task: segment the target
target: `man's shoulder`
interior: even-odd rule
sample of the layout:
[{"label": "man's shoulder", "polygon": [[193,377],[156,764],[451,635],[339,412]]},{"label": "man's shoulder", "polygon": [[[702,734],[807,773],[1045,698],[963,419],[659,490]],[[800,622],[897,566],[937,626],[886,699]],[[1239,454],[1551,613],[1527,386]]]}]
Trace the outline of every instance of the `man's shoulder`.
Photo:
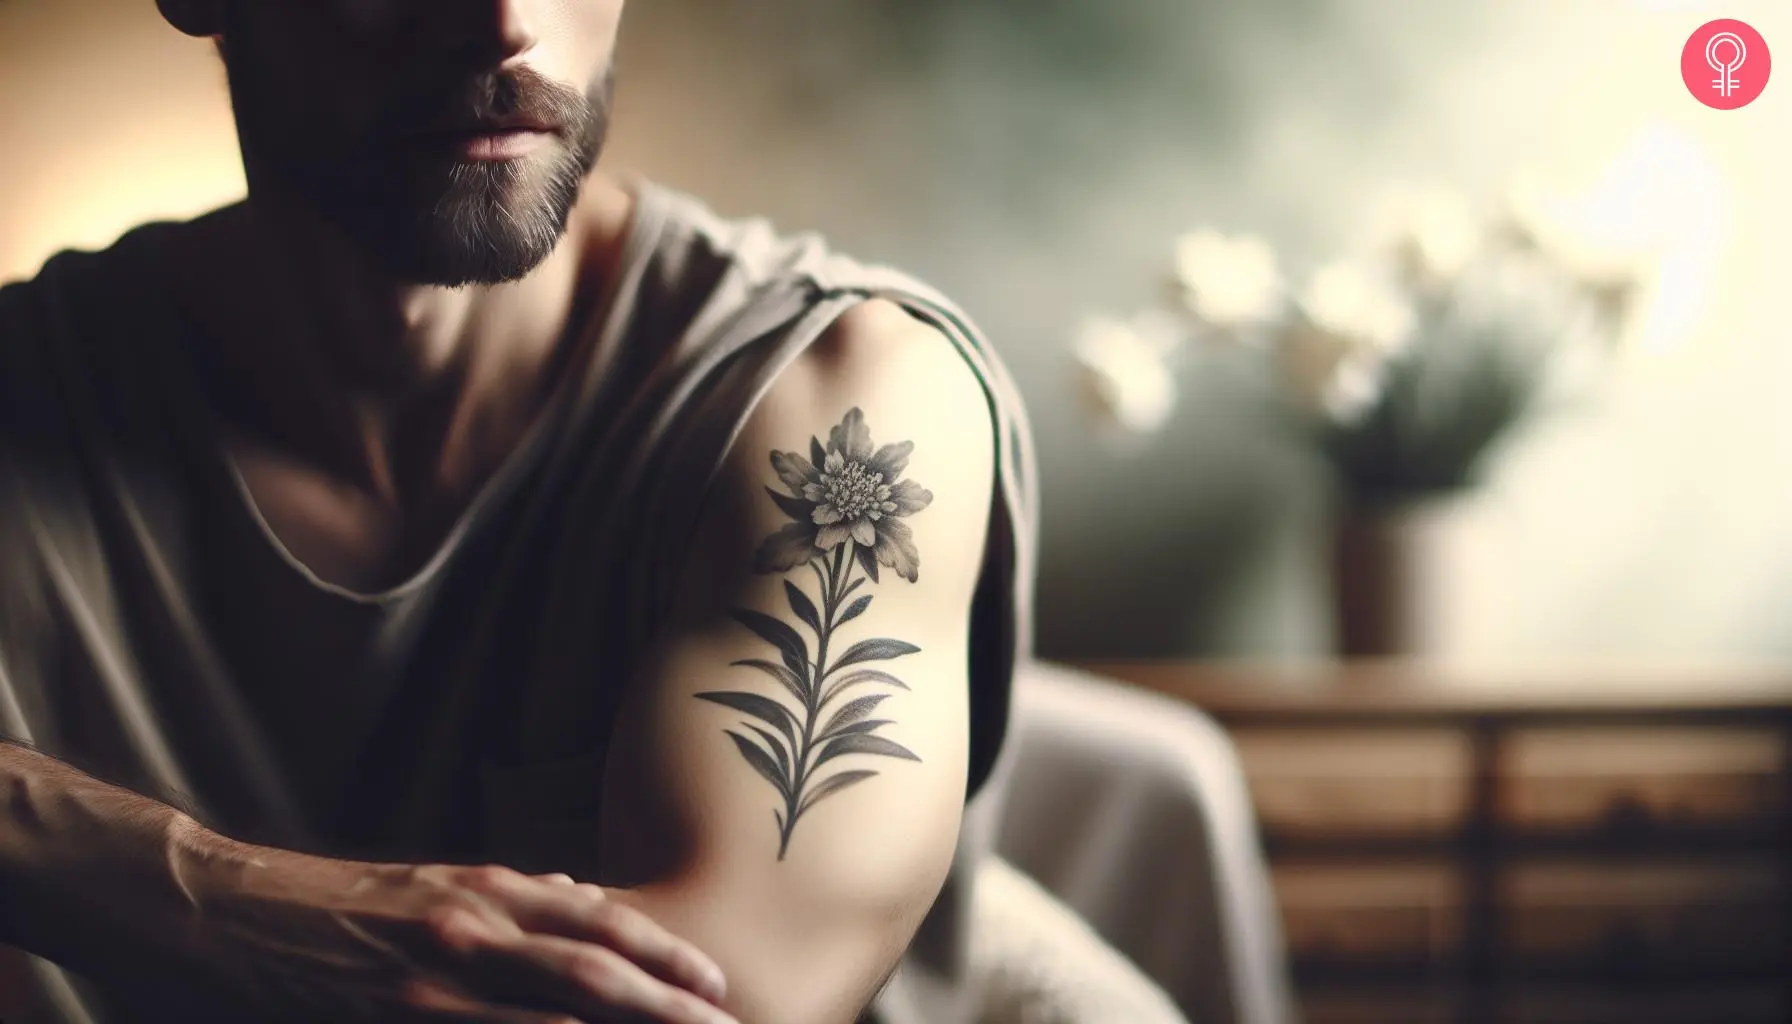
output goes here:
[{"label": "man's shoulder", "polygon": [[767,215],[725,215],[697,196],[663,184],[643,183],[663,208],[674,240],[672,247],[687,262],[710,260],[712,272],[719,271],[748,286],[798,285],[820,294],[851,292],[882,295],[904,305],[922,302],[962,317],[961,311],[948,297],[920,277],[903,269],[844,251],[820,230],[789,230]]},{"label": "man's shoulder", "polygon": [[96,414],[114,427],[139,425],[135,417],[163,378],[155,370],[173,319],[170,302],[160,277],[178,257],[183,221],[150,221],[135,226],[104,247],[67,247],[52,254],[31,276],[0,284],[0,431],[9,441],[56,436],[91,438]]},{"label": "man's shoulder", "polygon": [[137,223],[103,246],[71,244],[53,251],[33,272],[0,282],[0,344],[22,345],[21,336],[86,334],[136,313],[159,294],[154,277],[178,258],[181,243],[203,216],[186,220],[158,219]]}]

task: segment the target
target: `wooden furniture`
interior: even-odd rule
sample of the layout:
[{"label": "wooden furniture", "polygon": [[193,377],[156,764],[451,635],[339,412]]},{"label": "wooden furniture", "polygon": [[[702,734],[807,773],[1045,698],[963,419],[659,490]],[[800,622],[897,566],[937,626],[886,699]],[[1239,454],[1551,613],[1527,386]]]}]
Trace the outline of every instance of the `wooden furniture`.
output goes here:
[{"label": "wooden furniture", "polygon": [[1082,667],[1188,700],[1224,724],[1240,749],[1274,878],[1295,978],[1308,1024],[1783,1024],[1792,1012],[1792,670],[1465,670],[1376,662],[1279,670],[1184,662],[1098,663]]}]

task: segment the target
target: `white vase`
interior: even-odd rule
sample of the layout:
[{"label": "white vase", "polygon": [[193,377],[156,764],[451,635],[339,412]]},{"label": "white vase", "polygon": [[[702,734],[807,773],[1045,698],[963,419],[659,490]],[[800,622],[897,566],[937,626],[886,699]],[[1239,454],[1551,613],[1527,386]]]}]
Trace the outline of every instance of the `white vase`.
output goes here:
[{"label": "white vase", "polygon": [[1343,508],[1333,534],[1332,589],[1336,653],[1346,657],[1396,657],[1434,660],[1469,655],[1484,649],[1505,615],[1501,594],[1509,591],[1503,571],[1499,530],[1480,492],[1466,489],[1394,503]]}]

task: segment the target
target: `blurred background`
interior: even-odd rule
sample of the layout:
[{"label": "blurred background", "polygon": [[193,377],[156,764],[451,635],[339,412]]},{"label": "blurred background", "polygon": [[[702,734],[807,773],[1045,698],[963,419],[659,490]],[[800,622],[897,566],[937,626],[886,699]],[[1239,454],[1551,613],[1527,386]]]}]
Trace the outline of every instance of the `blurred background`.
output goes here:
[{"label": "blurred background", "polygon": [[[1180,363],[1174,415],[1150,437],[1117,447],[1092,425],[1068,347],[1083,318],[1152,301],[1180,235],[1201,227],[1263,236],[1294,273],[1329,259],[1364,233],[1378,196],[1414,184],[1495,197],[1522,174],[1584,190],[1622,161],[1665,164],[1663,180],[1643,183],[1683,207],[1670,212],[1683,244],[1678,298],[1606,378],[1598,402],[1515,429],[1472,497],[1432,529],[1455,569],[1425,646],[1441,658],[1754,659],[1792,655],[1792,430],[1777,401],[1792,358],[1778,299],[1792,207],[1786,180],[1792,91],[1775,87],[1742,111],[1714,111],[1691,101],[1676,68],[1691,29],[1718,15],[1747,19],[1769,39],[1792,39],[1792,11],[1772,0],[1725,4],[1568,0],[1541,2],[1382,0],[738,0],[655,0],[634,4],[625,27],[617,131],[609,158],[705,196],[726,214],[764,213],[786,229],[820,228],[853,253],[901,264],[959,299],[998,343],[1029,399],[1041,451],[1046,514],[1040,615],[1042,653],[1056,657],[1208,656],[1300,659],[1326,654],[1337,642],[1327,580],[1336,484],[1309,445],[1248,426],[1252,389],[1191,359]],[[141,218],[192,214],[242,189],[221,73],[207,47],[167,30],[148,0],[4,0],[0,5],[0,276],[24,276],[62,245],[101,245]]]},{"label": "blurred background", "polygon": [[[1681,82],[1681,47],[1710,18],[1740,18],[1792,55],[1792,7],[1779,0],[1451,0],[635,0],[625,24],[611,161],[790,230],[819,229],[846,251],[908,269],[955,297],[992,337],[1028,399],[1043,471],[1039,651],[1186,696],[1234,729],[1250,779],[1311,1020],[1492,1020],[1498,967],[1540,958],[1534,975],[1592,981],[1509,1019],[1769,1021],[1788,1011],[1763,942],[1786,927],[1787,662],[1792,662],[1792,342],[1784,307],[1792,208],[1792,83],[1781,78],[1743,110],[1709,110]],[[207,46],[168,30],[148,0],[0,0],[0,279],[25,277],[58,248],[104,245],[135,222],[196,214],[243,188],[221,71]],[[1354,423],[1440,422],[1473,440],[1415,486],[1396,445],[1326,430],[1339,416]],[[1586,326],[1538,298],[1547,292],[1602,311],[1589,359],[1551,360],[1548,379],[1574,382],[1565,401],[1502,358]],[[1497,280],[1495,318],[1465,326],[1432,300],[1460,282]],[[1251,672],[1305,665],[1302,706],[1261,707]],[[1538,258],[1516,278],[1439,267],[1500,246]],[[1232,331],[1215,304],[1229,287],[1268,296],[1250,328]],[[1643,977],[1676,976],[1693,995],[1599,1002]],[[1381,290],[1325,269],[1362,252],[1380,253]],[[1542,874],[1499,874],[1495,850],[1543,858]],[[1372,678],[1334,666],[1338,653],[1396,659]],[[1479,338],[1486,360],[1450,361],[1459,337]],[[1584,976],[1547,966],[1579,950]]]}]

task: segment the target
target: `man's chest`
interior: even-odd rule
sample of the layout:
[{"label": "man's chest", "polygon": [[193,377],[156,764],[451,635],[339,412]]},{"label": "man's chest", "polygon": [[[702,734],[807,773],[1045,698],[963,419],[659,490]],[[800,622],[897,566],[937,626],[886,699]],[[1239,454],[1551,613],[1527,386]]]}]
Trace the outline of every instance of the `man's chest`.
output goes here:
[{"label": "man's chest", "polygon": [[[373,594],[393,590],[415,577],[441,554],[477,496],[477,486],[441,487],[424,496],[400,501],[384,498],[302,461],[244,439],[231,439],[223,447],[241,485],[238,497],[272,543],[319,580],[351,592]],[[473,485],[487,482],[484,474]]]}]

